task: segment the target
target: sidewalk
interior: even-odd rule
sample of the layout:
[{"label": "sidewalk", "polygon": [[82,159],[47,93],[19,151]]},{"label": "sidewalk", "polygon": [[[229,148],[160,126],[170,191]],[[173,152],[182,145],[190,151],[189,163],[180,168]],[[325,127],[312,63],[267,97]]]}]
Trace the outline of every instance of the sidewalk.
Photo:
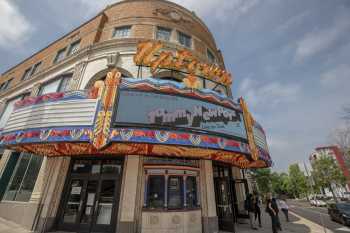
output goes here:
[{"label": "sidewalk", "polygon": [[[280,213],[279,216],[281,223],[283,231],[280,233],[325,233],[325,231],[323,227],[304,218],[300,216],[290,212],[289,216],[290,222],[286,222],[283,213]],[[272,233],[271,220],[267,213],[263,212],[262,219],[262,227],[257,230],[251,230],[248,219],[244,220],[245,224],[236,224],[236,233],[254,233],[252,232],[260,233]],[[333,231],[326,229],[327,233],[333,233]],[[223,231],[219,233],[224,233]],[[257,221],[256,224],[257,226]]]},{"label": "sidewalk", "polygon": [[31,231],[25,229],[21,227],[21,226],[14,223],[10,221],[8,221],[2,218],[0,218],[0,233],[30,233]]}]

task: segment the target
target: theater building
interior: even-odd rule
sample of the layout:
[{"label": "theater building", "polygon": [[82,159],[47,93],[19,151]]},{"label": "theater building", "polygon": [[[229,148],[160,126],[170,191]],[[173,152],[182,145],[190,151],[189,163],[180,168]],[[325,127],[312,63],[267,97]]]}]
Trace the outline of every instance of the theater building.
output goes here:
[{"label": "theater building", "polygon": [[0,143],[1,149],[0,172],[0,217],[17,223],[29,230],[36,231],[146,233],[176,232],[190,233],[227,231],[234,232],[237,219],[246,216],[243,203],[247,192],[251,192],[252,188],[247,176],[247,170],[271,166],[264,130],[251,116],[243,99],[233,100],[230,87],[232,83],[231,75],[225,68],[223,57],[206,25],[192,12],[174,3],[163,0],[125,0],[108,6],[93,18],[2,74],[0,78]]}]

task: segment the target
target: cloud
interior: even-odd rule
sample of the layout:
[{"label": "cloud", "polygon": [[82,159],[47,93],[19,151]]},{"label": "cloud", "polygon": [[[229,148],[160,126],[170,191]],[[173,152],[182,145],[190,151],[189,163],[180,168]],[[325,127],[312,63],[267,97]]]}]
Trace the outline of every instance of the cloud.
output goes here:
[{"label": "cloud", "polygon": [[348,87],[350,84],[350,64],[341,64],[330,70],[325,72],[326,73],[321,74],[321,81],[320,81],[323,86],[329,87],[333,87],[346,86]]},{"label": "cloud", "polygon": [[305,34],[303,38],[299,41],[296,44],[295,61],[302,62],[306,59],[315,55],[329,48],[336,43],[341,36],[350,28],[350,18],[347,16],[340,16],[335,19],[333,24],[326,28],[320,29],[314,29],[310,32]]},{"label": "cloud", "polygon": [[29,35],[33,30],[33,26],[29,22],[21,13],[18,9],[13,3],[12,1],[6,0],[2,0],[0,3],[0,47],[6,48],[18,46],[28,39]]},{"label": "cloud", "polygon": [[88,14],[96,13],[100,10],[101,10],[107,6],[107,5],[115,3],[120,1],[112,0],[76,0],[82,4],[84,8],[88,10]]},{"label": "cloud", "polygon": [[271,106],[275,106],[282,103],[294,101],[297,98],[301,88],[298,84],[283,84],[277,81],[272,82],[265,84],[257,81],[250,78],[245,78],[241,83],[239,87],[239,93],[243,93],[242,94],[250,105],[253,107],[260,105]]}]

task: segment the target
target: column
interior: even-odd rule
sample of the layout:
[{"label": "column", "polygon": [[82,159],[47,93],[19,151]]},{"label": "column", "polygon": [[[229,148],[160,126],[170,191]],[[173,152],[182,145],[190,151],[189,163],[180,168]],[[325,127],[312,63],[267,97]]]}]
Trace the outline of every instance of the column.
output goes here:
[{"label": "column", "polygon": [[119,206],[119,214],[120,218],[117,231],[119,233],[134,233],[137,227],[136,221],[137,223],[136,210],[142,204],[139,200],[138,189],[140,180],[140,157],[137,155],[127,155],[124,168],[124,177],[122,186],[121,195]]},{"label": "column", "polygon": [[30,92],[30,96],[33,97],[37,96],[39,94],[41,83],[36,83],[32,88]]},{"label": "column", "polygon": [[202,215],[203,233],[211,233],[218,232],[218,219],[216,211],[216,204],[215,197],[214,180],[213,175],[212,160],[200,160],[200,168],[201,188],[200,192],[201,192]]}]

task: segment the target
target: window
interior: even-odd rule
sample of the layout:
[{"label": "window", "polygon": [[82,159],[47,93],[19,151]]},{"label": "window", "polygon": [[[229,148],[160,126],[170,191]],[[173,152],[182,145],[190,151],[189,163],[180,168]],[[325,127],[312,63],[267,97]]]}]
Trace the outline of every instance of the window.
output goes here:
[{"label": "window", "polygon": [[42,163],[43,157],[27,153],[21,153],[16,165],[13,173],[4,195],[4,200],[13,201],[19,201],[26,202],[30,200],[31,195],[34,188],[37,177]]},{"label": "window", "polygon": [[188,176],[186,180],[186,203],[187,207],[192,208],[196,207],[198,202],[197,197],[197,184],[196,177],[192,176]]},{"label": "window", "polygon": [[157,27],[156,38],[158,40],[170,41],[171,33],[171,29],[161,27]]},{"label": "window", "polygon": [[164,207],[165,197],[165,189],[164,191],[165,183],[165,177],[163,176],[150,176],[148,182],[148,207],[153,209],[156,208],[162,208]]},{"label": "window", "polygon": [[4,82],[0,85],[0,91],[2,91],[6,90],[9,86],[11,82],[13,79],[13,78],[10,79]]},{"label": "window", "polygon": [[207,50],[207,56],[210,63],[215,63],[216,61],[215,57],[212,52],[208,49]]},{"label": "window", "polygon": [[183,177],[181,176],[170,176],[168,179],[168,193],[167,191],[168,197],[168,205],[167,205],[169,209],[178,209],[183,207]]},{"label": "window", "polygon": [[6,103],[6,106],[4,110],[1,115],[0,120],[0,129],[4,128],[14,108],[15,103],[20,100],[24,99],[24,98],[29,95],[27,94],[19,96],[18,96],[10,100]]},{"label": "window", "polygon": [[192,41],[191,37],[181,32],[178,32],[178,40],[180,44],[186,47],[191,48],[192,46]]},{"label": "window", "polygon": [[131,27],[132,26],[122,26],[124,27],[119,27],[114,29],[113,38],[126,38],[130,37]]},{"label": "window", "polygon": [[43,62],[38,62],[40,63],[35,64],[32,69],[31,72],[30,76],[35,75],[38,71],[42,63]]},{"label": "window", "polygon": [[60,92],[64,92],[68,90],[69,81],[72,75],[73,74],[66,74],[68,75],[64,75],[58,78],[43,84],[40,88],[38,96],[39,95],[44,95],[49,93]]},{"label": "window", "polygon": [[75,53],[79,50],[80,46],[80,40],[73,42],[70,46],[68,51],[67,56],[69,56]]},{"label": "window", "polygon": [[54,60],[54,64],[55,63],[59,62],[65,58],[66,48],[64,48],[58,51]]},{"label": "window", "polygon": [[154,209],[174,209],[195,208],[199,207],[198,188],[197,180],[198,176],[198,172],[197,171],[170,169],[155,168],[145,169],[146,175],[146,179],[147,183],[145,187],[145,202],[144,204],[145,208]]},{"label": "window", "polygon": [[31,67],[26,70],[25,71],[22,77],[22,80],[26,80],[30,78],[31,74],[31,70],[32,68]]}]

